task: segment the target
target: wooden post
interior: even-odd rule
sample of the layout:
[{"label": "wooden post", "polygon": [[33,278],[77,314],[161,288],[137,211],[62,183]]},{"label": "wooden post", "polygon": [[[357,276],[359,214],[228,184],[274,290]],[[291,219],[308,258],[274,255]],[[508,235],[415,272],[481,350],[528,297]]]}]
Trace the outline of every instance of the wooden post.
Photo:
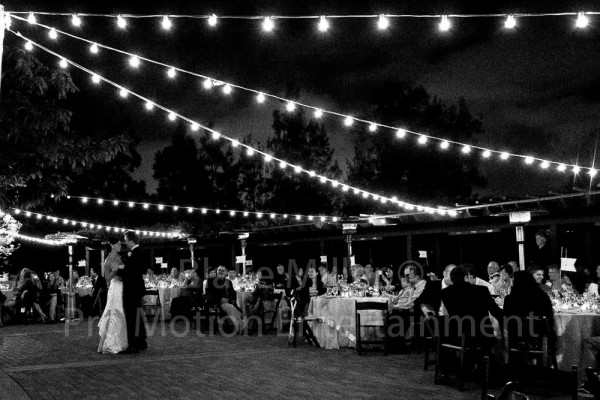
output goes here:
[{"label": "wooden post", "polygon": [[[5,20],[4,7],[1,3],[0,6],[0,78],[2,75],[2,67],[3,51],[3,47],[5,27]],[[0,80],[0,90],[1,88],[1,78]]]}]

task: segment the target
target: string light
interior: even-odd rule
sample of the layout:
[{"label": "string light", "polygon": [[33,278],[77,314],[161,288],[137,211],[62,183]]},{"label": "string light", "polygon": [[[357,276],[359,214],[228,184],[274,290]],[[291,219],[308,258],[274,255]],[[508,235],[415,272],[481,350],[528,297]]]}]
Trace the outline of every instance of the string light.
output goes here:
[{"label": "string light", "polygon": [[68,67],[68,62],[64,58],[60,60],[59,65],[60,67],[64,69]]},{"label": "string light", "polygon": [[122,29],[126,28],[127,24],[127,22],[122,16],[118,15],[117,18],[117,26]]},{"label": "string light", "polygon": [[548,169],[550,165],[548,161],[543,161],[540,165],[541,168],[544,169]]},{"label": "string light", "polygon": [[566,165],[564,164],[560,164],[557,166],[557,170],[560,172],[564,172],[566,169]]},{"label": "string light", "polygon": [[249,147],[246,150],[246,152],[247,156],[251,156],[250,157],[254,155],[254,149],[253,149]]},{"label": "string light", "polygon": [[196,132],[197,131],[200,129],[199,125],[196,123],[192,123],[191,128],[191,130]]},{"label": "string light", "polygon": [[471,151],[471,146],[466,145],[462,147],[461,152],[464,154],[469,154]]},{"label": "string light", "polygon": [[263,22],[262,27],[265,32],[269,32],[273,31],[274,27],[274,23],[271,17],[265,17]]},{"label": "string light", "polygon": [[296,108],[296,106],[294,102],[290,101],[286,104],[286,110],[289,112],[293,112]]},{"label": "string light", "polygon": [[530,156],[526,156],[524,160],[526,164],[530,165],[534,163],[534,158]]},{"label": "string light", "polygon": [[443,32],[449,31],[451,27],[451,24],[447,15],[443,15],[439,24],[439,30]]},{"label": "string light", "polygon": [[420,135],[418,139],[418,143],[422,145],[426,144],[428,140],[427,136],[421,135]]},{"label": "string light", "polygon": [[53,40],[56,40],[58,36],[57,32],[55,28],[51,28],[48,34],[49,38]]},{"label": "string light", "polygon": [[167,76],[172,79],[175,78],[176,74],[176,72],[175,68],[170,68],[167,73]]},{"label": "string light", "polygon": [[221,136],[220,132],[214,131],[212,133],[212,139],[214,140],[218,140]]},{"label": "string light", "polygon": [[148,110],[152,110],[154,108],[154,104],[150,101],[147,101],[145,104],[145,108]]},{"label": "string light", "polygon": [[329,22],[325,16],[321,16],[319,20],[318,26],[318,30],[322,32],[326,32],[329,28],[330,26]]},{"label": "string light", "polygon": [[504,27],[508,29],[512,29],[516,27],[516,20],[514,16],[510,15],[508,15],[504,23]]},{"label": "string light", "polygon": [[440,147],[445,150],[449,148],[449,142],[446,140],[445,140],[441,142]]},{"label": "string light", "polygon": [[[126,97],[131,93],[136,97],[146,102],[150,100],[134,92],[130,92],[125,88],[101,76],[102,80],[109,84],[118,88],[122,97]],[[257,150],[253,148],[252,152],[247,150],[253,147],[245,144],[243,146],[246,150],[248,154],[253,154],[253,152],[259,152],[264,157],[264,161],[267,163],[273,160],[273,156]],[[228,136],[223,136],[218,132],[206,126],[199,124],[203,129],[213,134],[213,138],[223,137],[231,143],[234,139]],[[158,106],[167,113],[173,112],[177,118],[184,120],[191,124],[191,123],[195,122],[163,106]],[[324,176],[315,174],[314,171],[310,171],[302,169],[302,172],[306,173],[312,176],[316,176],[324,183],[331,180]],[[39,47],[45,51],[58,57],[62,57],[60,55],[52,51],[37,43],[32,42],[35,46]],[[75,63],[68,61],[74,66],[91,75],[95,73]],[[407,210],[410,205],[409,203],[401,202],[396,202],[395,204],[399,207],[403,207]],[[366,194],[365,198],[369,198],[371,194],[369,191],[360,190]],[[293,169],[296,165],[286,162],[286,164],[292,166]],[[16,35],[17,35],[13,30],[7,30]],[[277,159],[278,163],[286,160]],[[431,207],[425,207],[426,211]],[[380,198],[385,196],[376,195]],[[25,40],[28,38],[21,37]]]},{"label": "string light", "polygon": [[213,27],[217,25],[217,16],[214,14],[213,14],[208,18],[208,22],[209,26]]},{"label": "string light", "polygon": [[[369,130],[373,124],[379,127],[394,129],[398,138],[403,138],[408,132],[419,137],[423,136],[419,132],[409,131],[405,129],[378,124],[372,121],[357,119],[333,111],[323,110],[310,105],[294,102],[294,104],[313,109],[317,119],[325,112],[345,118],[344,123],[349,127],[355,120],[369,124]],[[243,90],[254,92],[265,97],[271,97],[282,101],[291,102],[290,100],[237,85],[228,83],[215,81],[209,77],[204,77],[203,85],[206,89],[210,89],[215,84],[223,85],[223,92],[228,95],[234,86]],[[462,146],[469,146],[479,149],[483,152],[489,151],[491,153],[500,154],[500,159],[504,160],[508,159],[511,155],[516,157],[525,158],[526,156],[518,154],[511,154],[477,146],[473,146],[463,143],[453,141],[450,142]],[[92,44],[98,47],[101,46],[111,50],[125,54],[129,53],[103,45],[99,45],[86,39],[81,38],[66,32],[57,31],[57,32]],[[143,59],[149,62],[166,66],[170,69],[202,77],[201,75],[186,71],[155,61],[144,58]],[[428,135],[429,138],[442,142],[444,139]],[[142,58],[130,54],[131,58],[136,57],[140,61]],[[52,29],[42,24],[37,24],[47,29]],[[558,165],[558,162],[548,161],[552,164]],[[16,19],[25,20],[22,18],[15,16]],[[135,66],[137,61],[132,61]],[[567,15],[575,15],[574,12]],[[534,159],[534,160],[545,161],[540,159]],[[523,17],[528,15],[519,15]],[[571,167],[573,165],[565,164]]]},{"label": "string light", "polygon": [[170,121],[174,121],[176,120],[176,116],[175,113],[172,112],[168,114],[168,118]]},{"label": "string light", "polygon": [[48,239],[40,238],[24,235],[19,233],[14,233],[14,237],[18,239],[36,243],[54,246],[58,246],[65,245],[68,243],[66,241],[52,240]]},{"label": "string light", "polygon": [[161,25],[164,30],[170,30],[172,27],[172,22],[169,18],[168,16],[163,16],[162,20]]},{"label": "string light", "polygon": [[95,73],[92,77],[92,82],[96,84],[100,83],[100,77],[96,74]]},{"label": "string light", "polygon": [[486,150],[482,152],[482,157],[486,159],[491,157],[491,152],[488,150]]},{"label": "string light", "polygon": [[377,129],[377,124],[373,123],[369,125],[369,131],[371,132],[375,132]]},{"label": "string light", "polygon": [[577,15],[577,17],[575,25],[578,28],[582,29],[587,27],[589,23],[589,19],[583,12],[579,12]]},{"label": "string light", "polygon": [[129,65],[134,68],[138,68],[140,64],[140,60],[138,56],[134,55],[130,57],[129,61]]},{"label": "string light", "polygon": [[239,141],[235,139],[231,141],[231,145],[234,149],[235,148],[239,146]]},{"label": "string light", "polygon": [[597,169],[592,168],[590,169],[589,169],[588,173],[591,177],[595,177],[597,175],[598,171]]},{"label": "string light", "polygon": [[72,25],[76,27],[80,27],[82,23],[82,21],[80,17],[76,14],[73,14],[71,21]]},{"label": "string light", "polygon": [[31,41],[27,41],[24,46],[27,51],[32,51],[33,49],[33,45]]},{"label": "string light", "polygon": [[382,30],[386,30],[389,26],[389,19],[383,14],[379,16],[379,18],[377,24],[378,29]]},{"label": "string light", "polygon": [[30,12],[28,16],[27,20],[29,24],[36,24],[37,22],[37,20],[33,12]]},{"label": "string light", "polygon": [[262,93],[258,93],[256,97],[257,102],[260,103],[264,103],[265,99],[265,95]]},{"label": "string light", "polygon": [[90,52],[93,54],[97,54],[99,50],[98,47],[97,43],[92,43],[90,47]]}]

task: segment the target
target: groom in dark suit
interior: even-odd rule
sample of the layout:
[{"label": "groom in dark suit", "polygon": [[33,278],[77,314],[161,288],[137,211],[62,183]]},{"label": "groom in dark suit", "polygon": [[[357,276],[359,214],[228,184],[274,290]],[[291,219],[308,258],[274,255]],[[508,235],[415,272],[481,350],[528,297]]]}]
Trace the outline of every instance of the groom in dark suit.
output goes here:
[{"label": "groom in dark suit", "polygon": [[139,246],[139,235],[132,231],[127,231],[124,236],[125,244],[129,250],[128,256],[124,261],[124,268],[118,272],[123,281],[123,305],[127,327],[127,334],[129,347],[123,352],[128,353],[135,353],[147,349],[146,336],[146,332],[143,315],[142,300],[145,293],[145,287],[143,276],[145,270],[143,264],[142,252]]}]

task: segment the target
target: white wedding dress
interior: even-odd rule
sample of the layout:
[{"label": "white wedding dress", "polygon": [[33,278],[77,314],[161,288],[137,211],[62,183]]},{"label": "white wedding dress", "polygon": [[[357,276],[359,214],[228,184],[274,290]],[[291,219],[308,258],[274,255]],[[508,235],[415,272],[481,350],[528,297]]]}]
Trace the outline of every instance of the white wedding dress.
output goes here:
[{"label": "white wedding dress", "polygon": [[107,304],[99,323],[99,327],[100,341],[98,349],[98,353],[118,353],[128,348],[127,329],[123,306],[123,282],[119,279],[115,277],[111,281],[107,297]]}]

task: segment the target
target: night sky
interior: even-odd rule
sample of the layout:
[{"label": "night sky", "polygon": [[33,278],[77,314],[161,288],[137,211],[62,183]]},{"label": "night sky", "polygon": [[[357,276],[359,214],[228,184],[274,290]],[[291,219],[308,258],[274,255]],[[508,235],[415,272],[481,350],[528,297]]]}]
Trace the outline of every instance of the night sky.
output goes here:
[{"label": "night sky", "polygon": [[[285,97],[290,88],[300,88],[299,101],[354,115],[369,112],[366,103],[373,87],[389,80],[408,81],[425,87],[428,92],[451,104],[464,97],[472,114],[483,120],[485,133],[473,144],[565,162],[591,166],[600,113],[600,39],[600,16],[590,16],[590,26],[584,30],[574,29],[574,16],[521,19],[516,29],[505,31],[502,18],[454,19],[451,31],[443,34],[437,30],[438,19],[393,19],[387,32],[377,31],[374,19],[332,20],[328,33],[317,32],[315,20],[279,20],[274,33],[262,33],[259,21],[221,20],[216,29],[210,29],[204,20],[178,19],[169,33],[161,30],[159,19],[131,20],[126,31],[117,30],[114,19],[85,17],[81,28],[72,27],[67,17],[38,16],[38,21],[98,42],[202,74]],[[257,105],[252,94],[238,90],[226,98],[220,90],[204,91],[200,79],[181,74],[173,81],[167,80],[166,69],[147,64],[133,71],[124,56],[105,50],[93,58],[85,44],[62,36],[56,44],[47,39],[46,30],[15,22],[14,29],[128,88],[229,135],[240,138],[251,132],[262,143],[271,133],[272,111],[284,105],[273,102]],[[131,1],[109,1],[105,2],[55,1],[4,1],[7,11],[38,11],[145,14],[292,15],[411,13],[420,14],[600,11],[592,2],[480,2],[365,1],[355,2],[258,1],[148,2],[141,6]],[[94,88],[86,74],[70,68],[79,91],[75,118],[88,124],[96,123],[109,111],[134,121],[144,165],[134,175],[147,181],[150,192],[155,186],[150,177],[155,152],[169,142],[173,126],[162,112],[146,114],[140,100],[119,100],[115,89],[105,84]],[[511,196],[540,195],[560,188],[565,181],[561,174],[523,166],[519,159],[505,164],[491,160],[481,164],[489,184],[480,195]],[[352,156],[351,144],[340,119],[329,116],[324,120],[340,163]],[[8,33],[4,45],[20,45],[21,41]],[[57,62],[36,49],[36,56],[48,62]],[[428,132],[444,138],[444,132]],[[412,141],[401,145],[418,147]],[[393,134],[382,129],[379,134]]]}]

